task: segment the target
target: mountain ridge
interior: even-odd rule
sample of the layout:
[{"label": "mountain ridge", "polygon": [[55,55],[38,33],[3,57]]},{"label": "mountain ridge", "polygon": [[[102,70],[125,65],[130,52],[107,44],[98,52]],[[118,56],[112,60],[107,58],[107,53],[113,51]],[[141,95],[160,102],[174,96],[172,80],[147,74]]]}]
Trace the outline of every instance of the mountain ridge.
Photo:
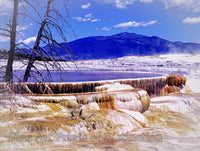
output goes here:
[{"label": "mountain ridge", "polygon": [[[66,49],[72,53],[72,57],[71,59],[64,49],[60,46],[55,46],[57,51],[60,56],[58,60],[60,59],[68,61],[75,60],[73,61],[80,60],[103,59],[112,59],[127,56],[144,56],[168,54],[200,54],[200,44],[194,43],[184,43],[179,41],[173,42],[164,39],[156,36],[146,36],[135,33],[124,32],[108,36],[92,36],[79,39],[72,41],[68,43],[61,43]],[[48,49],[49,47],[47,44],[44,48],[52,55],[52,51]]]},{"label": "mountain ridge", "polygon": [[[175,42],[172,42],[161,38],[156,36],[152,36],[150,37],[134,33],[130,33],[124,32],[125,33],[121,33],[109,36],[95,36],[87,37],[76,40],[69,42],[69,45],[72,51],[72,54],[78,57],[74,59],[76,60],[99,59],[110,59],[117,58],[125,56],[129,56],[134,55],[134,56],[149,55],[156,55],[176,53],[187,53],[191,54],[200,53],[200,44],[192,43],[184,43],[179,41]],[[66,47],[66,46],[65,42],[61,44]]]}]

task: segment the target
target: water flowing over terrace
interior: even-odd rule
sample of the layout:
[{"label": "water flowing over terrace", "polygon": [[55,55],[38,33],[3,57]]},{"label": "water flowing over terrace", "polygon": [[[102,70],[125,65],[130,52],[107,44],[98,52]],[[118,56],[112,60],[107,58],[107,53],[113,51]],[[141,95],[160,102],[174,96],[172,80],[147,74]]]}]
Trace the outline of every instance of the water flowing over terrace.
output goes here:
[{"label": "water flowing over terrace", "polygon": [[[108,80],[103,79],[87,81],[71,82],[53,82],[37,83],[33,82],[21,83],[1,83],[0,87],[2,92],[6,90],[1,96],[1,114],[3,118],[1,120],[1,128],[2,132],[1,137],[6,139],[1,141],[1,145],[6,145],[7,141],[15,142],[15,147],[19,149],[20,141],[26,141],[27,147],[37,141],[34,147],[51,148],[57,146],[56,141],[67,147],[72,148],[85,148],[95,144],[100,149],[112,148],[113,149],[122,148],[131,149],[149,149],[156,144],[163,144],[163,147],[159,146],[155,148],[161,149],[166,148],[176,140],[180,141],[181,149],[185,148],[180,137],[185,136],[194,136],[193,140],[195,141],[195,137],[199,134],[197,130],[199,126],[198,113],[199,101],[200,96],[188,93],[179,93],[188,86],[186,86],[186,77],[170,74],[157,74],[159,75],[149,77],[125,78],[110,79]],[[185,138],[184,145],[191,139]],[[168,136],[172,137],[172,141],[168,140]],[[136,142],[139,138],[141,142]],[[30,136],[32,141],[30,143]]]}]

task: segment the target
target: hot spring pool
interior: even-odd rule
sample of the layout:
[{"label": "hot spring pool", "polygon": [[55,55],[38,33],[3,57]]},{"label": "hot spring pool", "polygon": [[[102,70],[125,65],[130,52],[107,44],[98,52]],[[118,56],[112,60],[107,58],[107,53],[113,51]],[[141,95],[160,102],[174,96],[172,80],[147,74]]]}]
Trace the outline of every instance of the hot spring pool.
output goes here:
[{"label": "hot spring pool", "polygon": [[[48,78],[47,73],[46,71],[42,71],[43,74],[45,79],[44,78],[44,82],[66,82],[77,82],[96,81],[109,80],[126,79],[145,78],[157,77],[162,76],[162,74],[154,73],[141,72],[121,71],[122,72],[118,71],[73,71],[65,72],[67,71],[61,72],[51,71],[52,78],[50,81]],[[14,74],[18,76],[13,78],[16,83],[17,81],[18,83],[18,79],[22,79],[24,72],[25,71],[15,71]],[[30,77],[28,81],[29,82],[37,82],[37,81],[34,77]],[[61,80],[60,75],[62,76],[63,80],[63,81]]]}]

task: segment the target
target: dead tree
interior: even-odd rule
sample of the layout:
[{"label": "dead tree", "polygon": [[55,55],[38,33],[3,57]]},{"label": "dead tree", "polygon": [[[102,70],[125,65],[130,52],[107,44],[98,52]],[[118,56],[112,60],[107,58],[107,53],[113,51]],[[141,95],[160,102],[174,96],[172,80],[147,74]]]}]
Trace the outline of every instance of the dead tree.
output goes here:
[{"label": "dead tree", "polygon": [[17,24],[18,12],[18,8],[19,0],[15,0],[14,3],[14,8],[13,15],[12,24],[10,26],[10,49],[8,53],[8,60],[7,64],[6,69],[5,81],[8,82],[13,82],[13,68],[14,54],[15,50],[16,38],[16,32]]},{"label": "dead tree", "polygon": [[47,6],[47,8],[44,19],[42,23],[36,39],[34,46],[32,50],[32,52],[31,56],[29,60],[29,62],[24,75],[23,82],[27,82],[27,81],[30,76],[31,69],[35,60],[37,53],[36,55],[37,51],[37,50],[39,46],[42,35],[42,33],[44,30],[46,23],[47,23],[47,19],[49,14],[50,8],[51,3],[52,5],[52,0],[49,0]]},{"label": "dead tree", "polygon": [[[58,42],[53,38],[52,30],[52,26],[54,28],[59,35],[63,40],[63,41],[67,43],[67,41],[63,33],[63,30],[61,26],[57,23],[59,17],[68,27],[69,27],[73,30],[64,17],[60,14],[58,10],[56,10],[53,6],[53,0],[48,0],[47,8],[37,36],[35,43],[32,49],[32,50],[26,70],[23,78],[23,82],[27,82],[27,81],[30,76],[31,71],[34,72],[31,68],[34,68],[35,72],[39,75],[43,78],[41,73],[34,64],[35,60],[36,60],[36,56],[40,56],[42,58],[43,64],[45,67],[49,77],[52,78],[49,69],[49,65],[55,69],[61,71],[62,71],[63,67],[56,61],[59,57],[60,59],[63,58],[59,56],[59,54],[56,49],[56,45],[60,47],[64,50],[70,59],[72,55],[71,52],[69,45],[67,50],[67,48],[66,48]],[[48,50],[40,46],[41,41],[48,46]],[[51,59],[51,62],[47,61]]]},{"label": "dead tree", "polygon": [[[38,81],[44,81],[44,77],[40,71],[37,67],[37,64],[44,66],[47,72],[49,79],[51,78],[50,68],[59,71],[63,71],[63,66],[56,60],[61,60],[66,59],[61,57],[56,49],[58,45],[62,50],[66,52],[66,56],[68,57],[68,60],[71,60],[72,56],[70,48],[65,47],[55,40],[53,35],[52,28],[56,31],[58,35],[62,38],[65,43],[68,43],[64,35],[62,26],[64,24],[65,28],[69,27],[76,37],[75,33],[71,27],[68,23],[67,19],[61,14],[59,12],[53,5],[55,0],[48,0],[48,1],[45,13],[44,18],[40,17],[41,11],[37,8],[36,4],[38,4],[42,1],[37,0],[32,3],[27,0],[22,1],[27,5],[24,5],[24,12],[18,13],[19,0],[14,0],[14,10],[13,12],[12,23],[8,24],[9,29],[4,29],[0,28],[0,31],[4,31],[0,35],[6,36],[10,38],[10,49],[8,55],[7,65],[0,68],[1,69],[5,68],[5,74],[0,73],[4,77],[4,81],[13,82],[13,62],[15,58],[15,50],[19,50],[24,53],[29,56],[28,64],[24,60],[23,62],[26,69],[24,76],[22,80],[25,82],[27,81],[29,77],[34,75],[30,73],[35,73],[41,77]],[[22,15],[41,25],[33,48],[31,48],[22,42],[17,44],[16,41],[16,32],[18,15]],[[29,8],[30,9],[37,13],[34,16],[28,13]],[[65,4],[65,0],[63,0],[62,6],[64,6],[66,11],[67,17],[68,15],[67,8]],[[41,43],[49,47],[46,49],[42,47]],[[39,57],[43,61],[34,61]],[[39,16],[41,20],[35,19],[35,16]],[[59,26],[58,20],[59,20],[63,23]],[[21,49],[23,45],[28,49]],[[60,76],[61,80],[63,78]],[[68,66],[67,61],[66,64]],[[20,7],[22,3],[21,2]]]}]

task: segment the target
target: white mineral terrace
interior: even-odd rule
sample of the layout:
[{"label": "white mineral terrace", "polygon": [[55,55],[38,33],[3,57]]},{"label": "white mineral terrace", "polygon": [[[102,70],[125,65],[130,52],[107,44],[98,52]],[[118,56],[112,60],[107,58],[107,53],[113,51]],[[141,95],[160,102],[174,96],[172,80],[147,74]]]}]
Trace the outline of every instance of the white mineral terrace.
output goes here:
[{"label": "white mineral terrace", "polygon": [[[116,91],[118,86],[116,83],[124,84],[132,86],[134,88],[138,88],[143,89],[147,91],[149,95],[165,95],[169,92],[174,92],[179,91],[181,90],[177,88],[184,86],[182,85],[185,85],[186,80],[183,76],[173,75],[167,75],[165,76],[149,78],[124,79],[110,80],[95,81],[85,82],[63,82],[57,83],[59,82],[43,83],[35,83],[31,82],[23,83],[12,83],[8,85],[5,83],[0,83],[0,89],[9,89],[11,92],[23,94],[29,93],[30,94],[55,94],[76,93],[95,92],[95,88],[98,86],[111,84],[115,84],[112,89],[116,88]],[[174,86],[174,90],[170,88]],[[127,89],[126,87],[123,89]],[[169,86],[169,90],[167,90],[168,88]],[[122,89],[121,86],[120,89]]]},{"label": "white mineral terrace", "polygon": [[[63,63],[64,70],[77,70],[76,66],[82,71],[108,71],[151,72],[160,73],[164,76],[134,79],[120,79],[99,81],[77,82],[65,82],[61,83],[57,82],[49,83],[15,83],[8,85],[1,83],[0,86],[1,91],[0,98],[0,148],[3,150],[21,150],[25,149],[42,150],[64,149],[71,150],[105,150],[199,150],[200,146],[199,140],[200,130],[200,55],[172,55],[150,56],[137,57],[132,56],[115,59],[78,61],[75,66],[74,62],[68,62],[68,67]],[[20,70],[24,70],[23,64],[18,61],[14,62],[14,69]],[[5,64],[5,60],[0,60],[0,65]],[[42,66],[38,66],[42,70]],[[3,94],[2,90],[6,90]]]}]

